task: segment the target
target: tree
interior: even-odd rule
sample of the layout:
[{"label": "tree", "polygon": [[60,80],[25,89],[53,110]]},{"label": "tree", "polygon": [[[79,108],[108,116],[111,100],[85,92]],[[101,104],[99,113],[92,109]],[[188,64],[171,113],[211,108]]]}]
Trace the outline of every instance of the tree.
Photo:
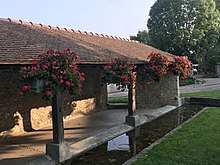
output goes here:
[{"label": "tree", "polygon": [[220,11],[220,0],[215,0],[216,4],[216,8]]},{"label": "tree", "polygon": [[217,32],[219,28],[219,13],[216,9],[215,0],[157,0],[151,8],[147,25],[149,30],[149,35],[151,39],[152,45],[160,49],[176,55],[185,55],[189,57],[193,62],[197,62],[203,60],[202,52],[204,49],[204,42],[206,42],[206,47],[210,48],[214,46],[217,42],[210,42],[210,35],[217,37]]},{"label": "tree", "polygon": [[147,30],[142,30],[144,31],[138,31],[137,36],[130,36],[130,39],[133,40],[139,41],[141,43],[145,44],[150,45],[150,38],[148,33]]}]

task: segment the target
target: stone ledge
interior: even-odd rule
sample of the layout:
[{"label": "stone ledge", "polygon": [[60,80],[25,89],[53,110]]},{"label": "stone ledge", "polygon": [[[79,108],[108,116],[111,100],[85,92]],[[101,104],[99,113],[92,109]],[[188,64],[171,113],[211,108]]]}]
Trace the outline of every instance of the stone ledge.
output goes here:
[{"label": "stone ledge", "polygon": [[[68,160],[80,155],[112,139],[116,137],[132,130],[136,128],[125,123],[123,123],[119,125],[106,130],[94,136],[92,136],[73,144],[69,143],[69,147],[70,151],[68,156],[66,156],[65,160]],[[169,112],[173,110],[178,107],[172,106],[167,106],[156,109],[148,110],[148,114],[145,114],[139,117],[140,122],[138,126],[142,125],[151,121],[159,117],[164,115]],[[42,164],[47,165],[54,165],[58,164],[47,155],[45,155],[31,162],[26,163],[26,165],[38,165]]]},{"label": "stone ledge", "polygon": [[189,97],[185,97],[187,98],[182,98],[182,104],[196,104],[210,106],[215,106],[220,107],[220,99],[210,98],[203,98]]}]

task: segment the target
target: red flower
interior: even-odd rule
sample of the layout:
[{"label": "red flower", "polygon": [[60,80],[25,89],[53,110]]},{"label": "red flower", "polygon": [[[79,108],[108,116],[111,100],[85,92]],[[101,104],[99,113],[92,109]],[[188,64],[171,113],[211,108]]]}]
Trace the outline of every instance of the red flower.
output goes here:
[{"label": "red flower", "polygon": [[80,81],[82,82],[86,80],[85,79],[84,77],[80,77]]},{"label": "red flower", "polygon": [[126,80],[127,78],[127,76],[120,76],[121,79]]},{"label": "red flower", "polygon": [[72,68],[75,70],[78,68],[76,64],[74,63],[72,63],[71,65],[71,69]]},{"label": "red flower", "polygon": [[53,56],[56,57],[60,56],[60,54],[56,53],[54,53]]},{"label": "red flower", "polygon": [[49,83],[48,82],[47,80],[45,83],[45,84],[47,87]]},{"label": "red flower", "polygon": [[72,84],[68,81],[65,81],[65,84],[68,86]]},{"label": "red flower", "polygon": [[79,60],[80,58],[78,54],[75,54],[75,60]]},{"label": "red flower", "polygon": [[51,91],[47,91],[46,90],[45,95],[48,96],[52,95],[52,92]]},{"label": "red flower", "polygon": [[34,65],[32,68],[33,71],[36,71],[37,69]]},{"label": "red flower", "polygon": [[60,79],[59,83],[61,84],[65,81],[63,79]]},{"label": "red flower", "polygon": [[43,65],[43,68],[48,69],[48,65],[44,64],[46,65]]},{"label": "red flower", "polygon": [[104,70],[110,69],[112,67],[107,65],[104,67]]},{"label": "red flower", "polygon": [[24,71],[28,69],[25,67],[22,68]]},{"label": "red flower", "polygon": [[29,86],[26,85],[22,87],[22,90],[25,91],[29,89]]},{"label": "red flower", "polygon": [[24,93],[21,91],[18,92],[19,95],[23,95]]},{"label": "red flower", "polygon": [[28,77],[27,74],[23,74],[23,78],[27,78]]}]

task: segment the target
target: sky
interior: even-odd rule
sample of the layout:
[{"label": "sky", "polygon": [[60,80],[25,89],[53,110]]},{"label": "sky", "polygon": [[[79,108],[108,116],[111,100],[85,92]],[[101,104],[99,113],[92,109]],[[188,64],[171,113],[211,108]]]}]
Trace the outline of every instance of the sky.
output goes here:
[{"label": "sky", "polygon": [[41,23],[47,25],[62,27],[78,30],[104,34],[127,38],[131,35],[136,35],[139,30],[143,30],[147,29],[147,21],[149,13],[150,7],[154,4],[155,0],[0,0],[1,7],[0,14],[0,18],[9,18],[18,20],[29,21],[36,23]]}]

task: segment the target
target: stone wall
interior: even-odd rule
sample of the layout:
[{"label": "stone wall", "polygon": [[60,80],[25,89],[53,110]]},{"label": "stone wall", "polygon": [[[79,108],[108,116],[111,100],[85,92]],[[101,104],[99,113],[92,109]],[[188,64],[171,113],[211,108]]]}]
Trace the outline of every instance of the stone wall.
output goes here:
[{"label": "stone wall", "polygon": [[[40,94],[27,94],[23,96],[19,96],[18,93],[19,88],[21,85],[18,74],[19,67],[15,66],[10,66],[2,67],[1,65],[0,72],[0,124],[0,136],[4,136],[10,134],[18,134],[24,131],[30,131],[33,129],[38,129],[51,124],[52,123],[51,116],[51,103],[42,99]],[[97,110],[102,110],[106,109],[107,99],[107,90],[106,85],[102,85],[100,81],[100,76],[101,66],[82,66],[81,71],[85,72],[85,76],[86,80],[83,86],[83,95],[79,96],[72,97],[65,93],[63,94],[64,102],[64,120],[69,120],[81,115]]]},{"label": "stone wall", "polygon": [[158,82],[151,80],[144,80],[140,77],[137,77],[137,81],[136,86],[137,84],[136,97],[136,103],[137,109],[152,108],[156,108],[161,107],[167,105],[171,105],[178,106],[180,105],[179,92],[179,78],[171,73],[168,73],[164,78],[164,79],[159,82]]}]

